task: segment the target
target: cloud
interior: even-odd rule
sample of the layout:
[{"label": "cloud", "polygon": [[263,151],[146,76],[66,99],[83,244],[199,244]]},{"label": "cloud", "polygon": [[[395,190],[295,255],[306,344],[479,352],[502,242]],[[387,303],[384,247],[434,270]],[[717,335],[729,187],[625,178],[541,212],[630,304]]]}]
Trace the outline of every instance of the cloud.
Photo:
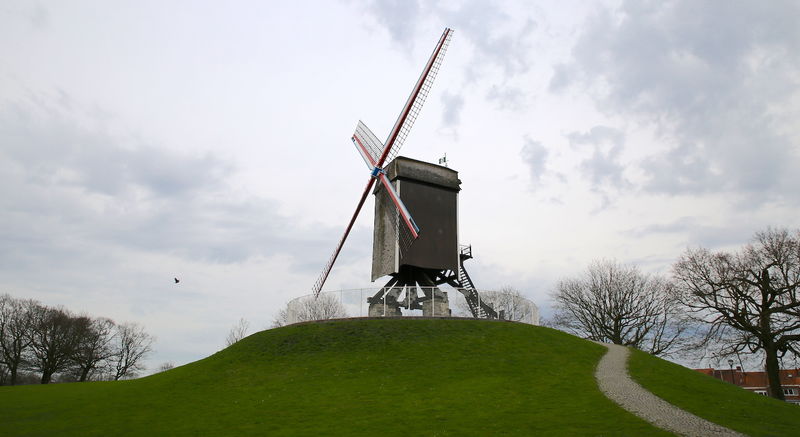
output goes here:
[{"label": "cloud", "polygon": [[463,74],[468,84],[485,83],[488,87],[487,97],[502,109],[517,109],[521,107],[524,95],[519,88],[507,85],[512,80],[531,71],[533,55],[532,36],[539,26],[535,20],[523,14],[505,12],[505,7],[494,3],[476,0],[453,4],[425,1],[420,2],[374,1],[365,2],[364,10],[386,28],[392,39],[407,50],[412,50],[417,37],[417,27],[426,20],[441,23],[455,30],[454,38],[463,39],[465,44],[472,48],[471,57],[467,60]]},{"label": "cloud", "polygon": [[376,18],[379,24],[383,25],[387,30],[394,41],[409,49],[412,47],[415,30],[420,12],[420,3],[416,0],[373,0],[364,2],[366,10],[369,14]]},{"label": "cloud", "polygon": [[497,85],[492,85],[486,96],[489,101],[495,103],[498,108],[514,111],[520,111],[526,107],[527,96],[524,90],[518,87],[505,85],[501,86]]},{"label": "cloud", "polygon": [[444,125],[448,127],[454,127],[460,124],[461,115],[464,105],[464,98],[459,94],[444,92],[442,95],[442,101],[444,105],[442,119]]},{"label": "cloud", "polygon": [[531,46],[530,38],[537,27],[537,22],[530,18],[519,20],[517,16],[507,13],[502,6],[489,2],[475,0],[460,3],[459,7],[451,9],[437,4],[432,7],[433,11],[456,30],[456,35],[465,37],[476,48],[467,75],[474,80],[478,78],[486,67],[499,69],[503,78],[509,78],[526,72],[532,67]]},{"label": "cloud", "polygon": [[553,65],[553,74],[548,85],[549,92],[561,92],[571,83],[575,80],[572,73],[574,69],[568,65],[563,63]]},{"label": "cloud", "polygon": [[715,249],[744,244],[742,239],[751,236],[757,231],[757,224],[747,221],[729,222],[723,225],[713,225],[707,224],[698,217],[683,216],[666,223],[656,223],[626,230],[621,232],[624,237],[640,239],[656,235],[667,235],[681,239],[675,242],[681,245],[697,245],[711,249]]},{"label": "cloud", "polygon": [[[182,259],[221,264],[238,263],[260,257],[287,256],[295,260],[294,268],[310,271],[318,270],[335,242],[329,239],[341,231],[317,225],[309,228],[296,225],[293,217],[281,215],[276,201],[235,192],[228,184],[235,168],[211,154],[194,155],[179,153],[139,140],[112,135],[96,121],[89,123],[80,120],[86,115],[31,102],[0,106],[0,181],[7,189],[0,200],[0,245],[9,257],[3,264],[5,268],[20,267],[40,268],[51,259],[68,259],[70,252],[89,245],[108,255],[120,250],[132,250],[177,256]],[[353,244],[345,257],[362,257],[368,252],[369,243]],[[312,258],[320,260],[312,266],[307,261]]]},{"label": "cloud", "polygon": [[581,162],[580,169],[583,175],[588,178],[593,189],[597,191],[603,191],[608,189],[621,190],[630,186],[630,182],[623,175],[625,168],[620,161],[620,156],[625,144],[625,134],[617,129],[605,126],[595,126],[586,133],[574,132],[567,135],[567,139],[574,148],[581,148],[588,145],[591,150],[591,156]]},{"label": "cloud", "polygon": [[[148,194],[158,197],[170,197],[195,193],[207,187],[219,184],[231,171],[228,165],[210,156],[181,156],[161,150],[154,145],[140,144],[128,149],[118,146],[119,140],[103,132],[92,132],[78,128],[70,121],[54,114],[42,117],[18,104],[5,107],[0,114],[0,127],[5,133],[3,153],[10,159],[25,168],[28,180],[41,185],[60,185],[76,187],[87,192],[112,196],[128,194],[137,189],[145,190]],[[59,96],[60,101],[66,98],[63,92]]]},{"label": "cloud", "polygon": [[39,3],[35,3],[31,8],[29,15],[30,21],[33,26],[39,29],[42,29],[46,27],[49,21],[49,14],[47,9]]},{"label": "cloud", "polygon": [[19,2],[8,1],[0,6],[0,15],[7,15],[24,20],[34,29],[41,30],[47,28],[50,20],[50,12],[39,2]]},{"label": "cloud", "polygon": [[546,166],[549,153],[547,149],[539,142],[526,137],[523,146],[520,152],[523,161],[530,169],[531,181],[535,188],[541,181],[546,172]]},{"label": "cloud", "polygon": [[455,30],[457,36],[468,40],[475,48],[473,67],[477,68],[479,64],[490,64],[499,68],[507,75],[512,75],[527,71],[530,67],[530,58],[527,54],[530,48],[529,38],[537,27],[536,21],[530,18],[520,21],[516,15],[507,13],[502,6],[494,3],[477,0],[471,0],[454,4],[442,4],[438,2],[424,1],[375,0],[362,2],[366,12],[386,28],[393,41],[411,50],[417,37],[416,32],[417,26],[422,22],[421,18],[436,18]]},{"label": "cloud", "polygon": [[680,0],[667,2],[625,1],[617,11],[601,10],[590,19],[572,51],[572,61],[556,67],[550,85],[552,91],[564,90],[567,86],[585,85],[603,110],[652,124],[670,145],[668,149],[656,152],[642,162],[642,170],[651,177],[643,187],[650,192],[676,194],[707,192],[731,192],[768,199],[797,201],[795,172],[799,165],[797,144],[800,134],[796,119],[800,106],[800,58],[794,55],[800,51],[800,29],[796,25],[800,7],[796,2],[774,2],[767,8],[752,2],[696,2]]}]

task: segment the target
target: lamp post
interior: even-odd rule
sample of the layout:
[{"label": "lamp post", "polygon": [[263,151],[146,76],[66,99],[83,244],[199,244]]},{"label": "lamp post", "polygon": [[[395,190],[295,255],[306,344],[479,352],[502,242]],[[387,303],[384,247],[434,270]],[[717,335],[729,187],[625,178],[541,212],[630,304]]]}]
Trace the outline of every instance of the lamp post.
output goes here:
[{"label": "lamp post", "polygon": [[729,358],[728,362],[730,369],[731,379],[731,383],[735,385],[734,377],[733,372],[733,366],[734,360],[730,359]]}]

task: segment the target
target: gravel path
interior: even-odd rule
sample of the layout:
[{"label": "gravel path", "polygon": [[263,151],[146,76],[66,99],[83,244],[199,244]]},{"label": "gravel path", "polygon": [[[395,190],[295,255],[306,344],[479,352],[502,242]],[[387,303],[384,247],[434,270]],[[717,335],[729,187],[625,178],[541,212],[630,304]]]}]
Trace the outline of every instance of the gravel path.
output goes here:
[{"label": "gravel path", "polygon": [[608,351],[598,364],[596,372],[596,377],[600,389],[609,398],[627,410],[656,426],[683,436],[744,436],[744,435],[696,416],[672,405],[646,390],[628,376],[626,363],[629,353],[628,348],[618,345],[597,343],[607,347]]}]

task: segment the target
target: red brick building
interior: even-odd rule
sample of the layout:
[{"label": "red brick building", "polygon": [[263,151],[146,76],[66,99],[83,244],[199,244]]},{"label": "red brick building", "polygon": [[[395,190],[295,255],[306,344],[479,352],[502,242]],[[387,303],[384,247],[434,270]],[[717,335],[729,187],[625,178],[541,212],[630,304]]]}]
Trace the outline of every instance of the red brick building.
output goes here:
[{"label": "red brick building", "polygon": [[[708,368],[695,370],[699,372],[736,385],[759,394],[766,396],[768,392],[768,384],[767,377],[765,372],[748,372],[742,371],[738,366],[732,369],[720,369]],[[792,403],[800,405],[800,368],[786,369],[780,370],[780,380],[786,401]]]}]

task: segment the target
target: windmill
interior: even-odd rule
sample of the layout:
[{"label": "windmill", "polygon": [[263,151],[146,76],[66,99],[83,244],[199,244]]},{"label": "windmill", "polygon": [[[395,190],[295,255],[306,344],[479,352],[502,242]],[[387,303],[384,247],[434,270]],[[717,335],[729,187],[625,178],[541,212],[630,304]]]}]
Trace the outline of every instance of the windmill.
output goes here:
[{"label": "windmill", "polygon": [[[474,316],[495,318],[499,315],[488,305],[482,302],[463,266],[463,261],[472,257],[470,248],[459,250],[457,239],[457,194],[461,187],[456,172],[448,168],[406,158],[397,155],[422,107],[440,67],[453,32],[447,27],[441,36],[385,142],[381,142],[363,122],[359,121],[351,139],[367,165],[370,175],[356,208],[340,240],[312,289],[314,295],[318,296],[366,200],[377,180],[375,210],[375,229],[373,249],[373,280],[389,274],[392,278],[380,292],[368,299],[371,315],[400,315],[400,308],[422,309],[424,315],[450,315],[447,297],[437,286],[447,283],[455,287],[465,296]],[[419,227],[403,201],[415,203],[415,214],[421,214],[434,232],[427,233]],[[422,287],[424,298],[417,295],[417,285]]]}]

